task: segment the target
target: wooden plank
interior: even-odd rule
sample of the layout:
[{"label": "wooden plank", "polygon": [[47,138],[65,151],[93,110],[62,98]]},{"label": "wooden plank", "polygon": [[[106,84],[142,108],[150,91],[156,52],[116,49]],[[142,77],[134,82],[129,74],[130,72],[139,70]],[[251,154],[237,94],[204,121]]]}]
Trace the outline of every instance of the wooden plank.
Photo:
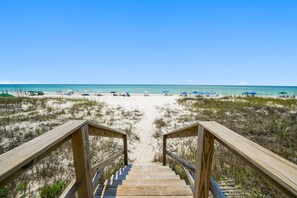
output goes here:
[{"label": "wooden plank", "polygon": [[[119,198],[151,198],[153,197],[152,196],[119,196],[117,195],[116,197]],[[170,196],[170,198],[194,198],[191,196]],[[161,198],[169,198],[169,196],[153,196],[154,197]],[[115,198],[115,196],[112,195],[110,196],[104,196],[104,198]],[[95,195],[94,198],[103,198],[99,195]]]},{"label": "wooden plank", "polygon": [[39,156],[15,172],[5,179],[0,182],[1,187],[2,186],[5,186],[7,184],[11,181],[17,178],[23,173],[25,172],[37,163],[42,159],[48,155],[52,152],[57,149],[70,139],[70,136],[67,137],[55,145],[44,153]]},{"label": "wooden plank", "polygon": [[129,196],[127,195],[133,196],[137,195],[148,196],[157,196],[161,195],[172,196],[170,195],[177,196],[188,196],[192,195],[192,193],[189,187],[185,185],[180,187],[162,186],[156,186],[158,185],[152,186],[127,186],[129,187],[121,186],[112,186],[106,185],[108,186],[102,186],[97,189],[96,194],[96,195],[100,195],[102,193],[103,196],[113,195],[122,196]]},{"label": "wooden plank", "polygon": [[33,164],[35,159],[41,156],[49,151],[61,142],[68,138],[74,132],[82,126],[86,124],[86,121],[78,120],[73,120],[75,121],[70,121],[40,136],[36,137],[36,138],[9,151],[1,155],[0,156],[0,185],[2,185],[2,181],[8,181],[10,176],[11,176],[15,173],[21,169],[25,169],[32,164]]},{"label": "wooden plank", "polygon": [[166,151],[167,137],[165,136],[163,136],[163,166],[166,166]]},{"label": "wooden plank", "polygon": [[124,156],[124,165],[127,166],[128,164],[128,144],[127,135],[124,135],[123,139],[124,151],[123,150]]},{"label": "wooden plank", "polygon": [[75,194],[78,188],[78,184],[76,183],[76,179],[73,179],[63,192],[59,197],[60,198],[71,198],[75,197]]},{"label": "wooden plank", "polygon": [[126,133],[116,130],[112,129],[108,127],[91,122],[88,122],[89,128],[89,135],[94,136],[106,137],[119,138],[124,138],[125,135],[126,137]]},{"label": "wooden plank", "polygon": [[113,179],[121,180],[125,179],[130,180],[152,180],[169,179],[178,179],[179,181],[180,177],[177,175],[166,175],[168,176],[160,175],[148,175],[140,177],[138,176],[126,175],[128,176],[114,176]]},{"label": "wooden plank", "polygon": [[200,122],[201,126],[202,126],[215,136],[215,139],[239,157],[250,166],[261,174],[269,181],[274,185],[285,193],[290,197],[297,197],[297,165],[285,159],[257,144],[243,137],[229,129],[223,126],[216,122]]},{"label": "wooden plank", "polygon": [[171,157],[177,162],[187,169],[193,174],[195,174],[195,166],[194,166],[185,160],[181,158],[173,153],[169,151],[166,151],[167,155]]},{"label": "wooden plank", "polygon": [[129,172],[129,174],[127,175],[131,176],[135,176],[135,177],[137,176],[142,177],[149,176],[153,176],[157,174],[157,175],[162,176],[167,176],[176,175],[175,172],[171,171],[172,172]]},{"label": "wooden plank", "polygon": [[137,174],[145,174],[160,173],[172,173],[174,172],[170,169],[163,169],[155,170],[157,169],[153,170],[139,170],[141,169],[135,170],[133,169],[129,171],[129,174],[134,174],[132,173]]},{"label": "wooden plank", "polygon": [[109,165],[114,162],[117,158],[123,154],[123,151],[120,151],[120,152],[112,156],[107,159],[101,161],[92,167],[92,169],[91,174],[93,175],[97,172]]},{"label": "wooden plank", "polygon": [[206,130],[201,126],[199,126],[198,137],[198,154],[196,167],[195,176],[194,197],[195,198],[208,198],[209,193],[210,181],[211,170],[213,154],[214,150],[214,136]]},{"label": "wooden plank", "polygon": [[79,198],[91,198],[93,194],[92,184],[91,173],[91,168],[89,152],[89,144],[88,129],[88,125],[85,125],[71,135],[72,147],[74,159],[74,164],[76,176],[76,182],[79,184],[77,192]]},{"label": "wooden plank", "polygon": [[173,180],[109,180],[105,181],[104,185],[132,185],[136,186],[140,185],[145,186],[147,185],[148,186],[156,185],[163,186],[182,185],[186,185],[185,181],[181,180],[177,180],[175,179]]},{"label": "wooden plank", "polygon": [[188,137],[192,137],[197,136],[197,134],[198,126],[199,122],[196,122],[192,124],[181,128],[173,131],[164,135],[167,138],[175,138]]},{"label": "wooden plank", "polygon": [[[167,151],[171,154],[168,155],[170,156],[174,159],[181,165],[183,166],[190,183],[192,188],[194,188],[194,180],[192,176],[192,174],[195,175],[195,166],[189,163],[171,152]],[[210,178],[210,184],[209,189],[214,197],[216,198],[220,198],[225,197],[222,195],[224,195],[221,190],[217,184],[213,179],[214,178]]]}]

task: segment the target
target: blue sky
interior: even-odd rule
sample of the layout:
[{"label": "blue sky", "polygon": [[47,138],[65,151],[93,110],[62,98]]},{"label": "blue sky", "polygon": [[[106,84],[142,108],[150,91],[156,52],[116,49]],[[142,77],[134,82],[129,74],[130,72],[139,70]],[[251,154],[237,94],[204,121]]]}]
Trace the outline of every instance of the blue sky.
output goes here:
[{"label": "blue sky", "polygon": [[297,0],[197,0],[193,1],[169,0],[91,0],[85,1],[71,0],[25,0],[0,0],[0,83],[59,83],[158,84],[222,84],[235,85],[239,84],[260,85],[297,85]]}]

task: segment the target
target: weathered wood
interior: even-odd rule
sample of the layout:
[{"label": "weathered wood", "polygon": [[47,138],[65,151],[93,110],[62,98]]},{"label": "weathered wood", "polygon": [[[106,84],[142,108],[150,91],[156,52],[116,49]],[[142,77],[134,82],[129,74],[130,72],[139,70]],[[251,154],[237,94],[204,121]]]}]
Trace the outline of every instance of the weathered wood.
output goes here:
[{"label": "weathered wood", "polygon": [[201,126],[199,126],[198,137],[198,154],[196,167],[195,176],[194,198],[207,198],[209,194],[210,178],[212,163],[213,154],[214,148],[214,136],[206,130]]},{"label": "weathered wood", "polygon": [[120,156],[123,154],[123,151],[120,151],[120,152],[112,156],[107,159],[101,161],[92,167],[92,169],[91,174],[93,175],[97,172],[101,170],[112,163]]},{"label": "weathered wood", "polygon": [[70,121],[42,135],[5,153],[0,156],[0,185],[2,185],[11,179],[8,177],[14,178],[14,174],[18,175],[28,168],[28,167],[37,162],[39,157],[43,157],[51,151],[57,148],[56,146],[68,139],[70,135],[82,126],[86,124],[86,121],[74,120],[75,121]]},{"label": "weathered wood", "polygon": [[167,140],[166,136],[163,136],[163,157],[162,155],[163,159],[163,166],[166,166],[166,148]]},{"label": "weathered wood", "polygon": [[78,188],[78,184],[76,183],[76,179],[73,179],[63,192],[60,196],[59,198],[71,198],[75,197],[75,194]]},{"label": "weathered wood", "polygon": [[89,128],[89,135],[94,136],[106,137],[119,138],[124,138],[125,135],[126,137],[126,133],[116,130],[112,129],[108,127],[93,123],[94,122],[88,122]]},{"label": "weathered wood", "polygon": [[124,149],[123,153],[124,151],[124,165],[127,166],[128,164],[128,146],[127,135],[124,135],[123,141]]},{"label": "weathered wood", "polygon": [[185,185],[185,181],[178,179],[167,180],[161,179],[163,180],[158,180],[152,179],[154,180],[108,180],[103,184],[108,185],[126,185],[126,186],[130,185],[137,186],[152,186],[156,185],[161,186],[168,186],[181,185],[179,186]]},{"label": "weathered wood", "polygon": [[192,124],[181,128],[173,131],[173,132],[168,133],[163,136],[167,137],[167,139],[172,138],[177,138],[188,137],[192,137],[197,136],[198,125],[199,123],[197,122]]},{"label": "weathered wood", "polygon": [[113,186],[107,185],[101,187],[97,189],[96,195],[100,195],[104,197],[107,196],[111,195],[116,196],[161,196],[159,195],[168,196],[174,195],[177,196],[188,196],[192,195],[192,193],[189,187],[185,186],[175,187],[177,186],[171,187],[173,186],[156,186],[158,185],[152,186],[126,186],[128,187],[122,186]]},{"label": "weathered wood", "polygon": [[[195,175],[195,166],[189,163],[183,159],[179,157],[171,152],[167,151],[167,154],[171,157],[177,162],[181,165],[183,166],[187,176],[192,188],[194,188],[194,178],[191,176],[194,175]],[[209,189],[212,193],[212,195],[216,198],[223,198],[224,196],[223,192],[221,190],[217,184],[213,179],[214,178],[210,178],[210,185]]]},{"label": "weathered wood", "polygon": [[257,144],[243,137],[218,123],[214,122],[200,122],[201,126],[202,126],[215,136],[215,139],[231,151],[254,169],[264,176],[270,182],[285,193],[290,197],[297,197],[297,165],[285,159]]},{"label": "weathered wood", "polygon": [[89,151],[89,146],[88,129],[88,125],[86,125],[82,127],[77,131],[71,135],[72,147],[74,159],[74,163],[76,176],[76,182],[79,184],[77,192],[79,198],[91,198],[93,194],[92,184],[91,173],[91,169]]},{"label": "weathered wood", "polygon": [[167,155],[174,159],[174,160],[180,164],[188,170],[193,174],[195,174],[195,166],[194,166],[185,160],[181,158],[173,153],[169,151],[166,151]]},{"label": "weathered wood", "polygon": [[5,179],[0,182],[0,186],[4,186],[10,182],[11,181],[17,178],[23,173],[30,169],[31,168],[42,159],[47,156],[52,152],[60,147],[66,142],[70,139],[70,136],[67,137],[55,145],[44,153],[39,156],[25,165],[15,172]]}]

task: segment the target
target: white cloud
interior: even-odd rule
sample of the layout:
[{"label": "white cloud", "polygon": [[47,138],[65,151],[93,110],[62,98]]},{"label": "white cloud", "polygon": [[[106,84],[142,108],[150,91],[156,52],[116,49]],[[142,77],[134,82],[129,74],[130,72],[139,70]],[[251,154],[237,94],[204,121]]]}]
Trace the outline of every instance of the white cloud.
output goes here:
[{"label": "white cloud", "polygon": [[38,81],[19,81],[11,80],[13,81],[7,80],[0,80],[0,84],[40,84],[40,82]]},{"label": "white cloud", "polygon": [[236,85],[248,85],[248,83],[246,82],[240,82]]}]

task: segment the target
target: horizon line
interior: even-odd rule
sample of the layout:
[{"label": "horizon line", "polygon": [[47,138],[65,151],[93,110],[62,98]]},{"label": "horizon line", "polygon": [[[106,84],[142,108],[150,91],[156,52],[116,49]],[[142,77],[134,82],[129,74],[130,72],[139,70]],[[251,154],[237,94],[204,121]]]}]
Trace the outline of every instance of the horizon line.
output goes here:
[{"label": "horizon line", "polygon": [[143,83],[145,84],[127,83],[122,84],[114,83],[116,84],[108,83],[68,83],[17,83],[13,84],[5,83],[0,83],[0,87],[2,85],[142,85],[161,86],[229,86],[248,87],[262,86],[275,87],[297,87],[297,85],[253,85],[249,84],[245,85],[231,84],[220,84],[222,85],[216,84],[149,84]]}]

